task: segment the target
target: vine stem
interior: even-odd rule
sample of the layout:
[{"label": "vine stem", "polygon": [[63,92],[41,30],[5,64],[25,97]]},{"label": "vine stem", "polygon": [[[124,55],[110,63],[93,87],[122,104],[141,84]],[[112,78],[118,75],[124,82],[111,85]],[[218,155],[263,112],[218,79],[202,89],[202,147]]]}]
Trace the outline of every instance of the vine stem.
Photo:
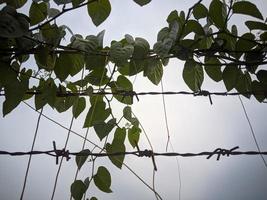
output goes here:
[{"label": "vine stem", "polygon": [[64,6],[62,12],[59,13],[45,22],[37,26],[30,29],[29,30],[29,31],[33,31],[41,28],[47,24],[53,21],[65,13],[79,8],[91,3],[98,1],[99,0],[92,0],[88,1],[85,3],[78,5],[78,6],[65,9]]}]

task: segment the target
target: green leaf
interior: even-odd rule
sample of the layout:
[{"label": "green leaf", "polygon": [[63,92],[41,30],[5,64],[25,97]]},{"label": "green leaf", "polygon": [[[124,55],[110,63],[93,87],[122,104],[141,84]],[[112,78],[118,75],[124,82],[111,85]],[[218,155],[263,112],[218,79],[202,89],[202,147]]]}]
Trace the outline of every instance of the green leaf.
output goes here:
[{"label": "green leaf", "polygon": [[104,30],[100,32],[99,32],[96,37],[97,37],[98,43],[98,47],[103,48],[103,41],[105,33],[105,30]]},{"label": "green leaf", "polygon": [[28,19],[25,15],[17,13],[15,9],[8,6],[5,6],[0,12],[0,35],[1,37],[10,38],[17,38],[27,34],[27,33],[29,29],[29,24]]},{"label": "green leaf", "polygon": [[64,28],[60,27],[62,28],[59,27],[55,24],[49,25],[51,24],[45,24],[40,28],[42,36],[45,41],[46,42],[55,46],[58,46],[61,40],[65,35],[66,31],[65,33]]},{"label": "green leaf", "polygon": [[100,166],[97,171],[97,172],[93,177],[94,182],[98,189],[99,189],[104,192],[109,193],[113,192],[112,191],[110,188],[111,184],[111,177],[109,172],[104,166]]},{"label": "green leaf", "polygon": [[78,97],[76,96],[67,96],[65,101],[65,105],[66,109],[68,109],[72,106],[73,106]]},{"label": "green leaf", "polygon": [[123,144],[125,140],[126,136],[126,129],[124,128],[120,128],[118,127],[115,132],[114,135],[114,137],[112,143],[119,143]]},{"label": "green leaf", "polygon": [[238,2],[235,2],[233,6],[233,13],[240,14],[248,15],[254,17],[258,18],[262,20],[263,20],[263,17],[261,13],[257,7],[257,6],[252,3],[248,1],[242,1]]},{"label": "green leaf", "polygon": [[123,117],[129,121],[131,121],[132,117],[132,111],[130,106],[126,106],[123,110]]},{"label": "green leaf", "polygon": [[107,57],[99,55],[91,55],[89,54],[85,56],[85,61],[86,69],[92,70],[95,69],[100,68],[104,68],[106,66],[107,62]]},{"label": "green leaf", "polygon": [[263,60],[265,57],[265,53],[261,52],[263,51],[256,50],[254,51],[250,51],[246,53],[245,53],[244,57],[246,62],[246,69],[251,73],[255,73],[256,69],[257,71],[258,65],[259,64],[255,64],[255,61],[259,63],[263,62]]},{"label": "green leaf", "polygon": [[40,92],[40,94],[39,95],[35,95],[35,106],[36,110],[38,110],[42,108],[42,107],[48,103],[51,107],[53,107],[56,101],[56,96],[57,88],[55,84],[53,79],[51,78],[50,78],[45,81],[42,79],[41,79],[39,84],[38,89]]},{"label": "green leaf", "polygon": [[176,41],[179,29],[179,26],[178,21],[173,21],[170,25],[169,23],[170,29],[170,33],[169,31],[168,38],[170,38],[174,44],[175,42]]},{"label": "green leaf", "polygon": [[47,4],[43,2],[39,3],[37,3],[33,1],[30,8],[29,13],[30,20],[30,24],[33,25],[37,24],[43,21],[47,16]]},{"label": "green leaf", "polygon": [[99,69],[95,69],[88,74],[84,79],[84,83],[88,82],[93,85],[99,86],[106,85],[109,81],[109,77],[107,75],[107,69],[105,68],[97,68]]},{"label": "green leaf", "polygon": [[134,126],[128,130],[128,139],[133,148],[135,148],[139,141],[140,133],[141,133],[141,129],[135,126]]},{"label": "green leaf", "polygon": [[88,35],[84,40],[81,35],[76,34],[71,37],[71,47],[78,49],[79,49],[86,52],[90,54],[91,53],[95,53],[98,49],[100,47],[99,44],[100,42],[98,37],[93,35]]},{"label": "green leaf", "polygon": [[135,75],[144,70],[145,61],[144,59],[140,60],[137,60],[131,59],[130,62],[125,63],[122,65],[118,66],[118,71],[122,74],[120,75],[131,76]]},{"label": "green leaf", "polygon": [[75,75],[79,72],[80,72],[83,67],[84,63],[82,55],[76,54],[71,54],[61,53],[57,59],[56,62],[54,71],[56,75],[60,80],[62,83],[68,76],[69,75],[73,76]]},{"label": "green leaf", "polygon": [[196,5],[193,9],[193,14],[194,16],[197,20],[203,18],[207,17],[208,13],[208,12],[207,8],[202,4],[200,3]]},{"label": "green leaf", "polygon": [[76,180],[72,183],[71,188],[71,196],[76,200],[81,200],[86,191],[86,187],[84,183],[82,183],[84,182],[80,180]]},{"label": "green leaf", "polygon": [[193,32],[198,35],[205,35],[205,33],[201,25],[198,21],[194,20],[188,20],[188,21],[185,28],[184,35],[185,35],[189,34]]},{"label": "green leaf", "polygon": [[161,61],[157,58],[150,58],[152,59],[147,59],[147,62],[145,66],[144,72],[144,76],[147,76],[148,78],[153,84],[158,85],[160,82],[162,78],[163,74],[163,67]]},{"label": "green leaf", "polygon": [[[246,33],[244,34],[240,37],[236,43],[236,45],[235,49],[238,51],[248,51],[250,50],[256,45],[254,41],[255,39],[255,35],[251,33]],[[238,53],[238,58],[240,58],[242,54],[243,53]]]},{"label": "green leaf", "polygon": [[60,14],[60,10],[53,8],[49,8],[47,12],[48,17],[51,18],[52,18]]},{"label": "green leaf", "polygon": [[88,127],[90,127],[96,125],[98,123],[104,122],[110,114],[110,109],[105,109],[106,103],[102,101],[97,101],[91,106],[87,114],[84,124],[83,128]]},{"label": "green leaf", "polygon": [[188,62],[187,60],[184,66],[183,73],[183,78],[188,87],[193,91],[195,91],[195,92],[200,90],[204,79],[203,70],[202,66],[201,66],[194,61],[193,60],[189,60]]},{"label": "green leaf", "polygon": [[75,102],[73,105],[72,111],[74,118],[77,118],[85,108],[86,106],[86,101],[84,97],[79,97]]},{"label": "green leaf", "polygon": [[264,32],[260,34],[260,39],[263,41],[267,41],[267,32]]},{"label": "green leaf", "polygon": [[267,29],[267,24],[261,22],[255,21],[246,21],[245,23],[247,27],[251,30],[261,30],[266,31]]},{"label": "green leaf", "polygon": [[90,151],[87,149],[80,151],[78,155],[77,154],[75,160],[79,171],[83,165],[86,161],[89,155]]},{"label": "green leaf", "polygon": [[48,47],[43,47],[41,45],[37,50],[35,55],[34,53],[34,57],[38,66],[40,69],[44,69],[48,71],[50,71],[54,69],[56,61],[56,56],[55,54],[50,52],[50,48]]},{"label": "green leaf", "polygon": [[139,120],[138,119],[133,117],[131,120],[132,125],[138,127],[139,127]]},{"label": "green leaf", "polygon": [[99,200],[95,197],[91,197],[90,200]]},{"label": "green leaf", "polygon": [[110,14],[111,10],[111,5],[109,1],[110,0],[97,0],[99,1],[94,1],[87,4],[88,13],[92,20],[96,27],[97,26],[98,26],[107,19]]},{"label": "green leaf", "polygon": [[134,50],[132,55],[134,59],[141,59],[146,57],[149,52],[150,48],[150,46],[148,42],[145,39],[141,38],[137,38],[139,37],[135,38],[134,45]]},{"label": "green leaf", "polygon": [[157,37],[157,41],[162,41],[166,38],[168,37],[170,31],[168,27],[165,27],[163,28],[158,32]]},{"label": "green leaf", "polygon": [[67,4],[67,3],[71,3],[72,0],[52,0],[58,5]]},{"label": "green leaf", "polygon": [[72,0],[72,3],[73,7],[76,7],[85,1],[86,0]]},{"label": "green leaf", "polygon": [[[173,10],[173,12],[172,10],[168,16],[166,21],[170,24],[174,22],[174,21],[178,21],[180,17],[179,18],[178,11],[177,10]],[[165,28],[167,28],[166,26]]]},{"label": "green leaf", "polygon": [[163,57],[167,56],[174,42],[171,38],[167,37],[162,41],[159,41],[155,43],[153,47],[153,51],[161,57]]},{"label": "green leaf", "polygon": [[17,74],[14,70],[13,71],[11,67],[8,63],[0,61],[0,83],[2,86],[6,86],[7,85],[12,84],[17,81]]},{"label": "green leaf", "polygon": [[106,137],[112,130],[116,125],[116,119],[112,119],[107,122],[108,123],[103,122],[99,122],[94,125],[94,129],[97,135],[102,142],[102,139]]},{"label": "green leaf", "polygon": [[232,90],[236,85],[239,74],[239,70],[237,66],[235,65],[229,65],[227,66],[226,66],[223,72],[223,79],[225,86],[227,90],[228,91]]},{"label": "green leaf", "polygon": [[[206,57],[205,60],[205,64],[207,64],[208,66],[205,66],[205,70],[209,77],[213,80],[217,82],[221,81],[222,79],[221,63],[220,62],[217,58],[212,57],[210,58]],[[212,64],[212,66],[210,65],[209,67],[209,63],[210,64]]]},{"label": "green leaf", "polygon": [[88,176],[87,178],[85,178],[83,182],[85,183],[83,184],[87,187],[85,188],[88,189],[90,184],[90,180]]},{"label": "green leaf", "polygon": [[211,19],[214,23],[219,29],[223,29],[225,28],[226,16],[227,15],[225,5],[219,0],[213,0],[210,5],[209,8],[209,15]]},{"label": "green leaf", "polygon": [[[243,73],[243,72],[240,71],[236,86],[235,87],[238,92],[242,93],[251,92],[251,85],[252,81],[250,76],[248,72]],[[251,95],[249,94],[244,94],[242,95],[248,98],[250,98]]]},{"label": "green leaf", "polygon": [[151,0],[134,0],[134,2],[141,6],[143,6],[151,2]]},{"label": "green leaf", "polygon": [[128,44],[134,44],[134,42],[135,42],[133,37],[131,35],[127,34],[125,34],[125,38]]},{"label": "green leaf", "polygon": [[267,84],[267,71],[265,70],[259,70],[256,75],[258,80],[263,83]]},{"label": "green leaf", "polygon": [[[121,152],[125,152],[125,148],[126,149],[124,144],[119,142],[112,142],[112,144],[107,143],[106,146],[107,153],[114,153]],[[122,168],[123,163],[125,156],[126,155],[119,155],[117,156],[109,156],[109,158],[114,165],[120,169]]]},{"label": "green leaf", "polygon": [[17,80],[10,84],[6,85],[5,90],[5,100],[3,104],[3,116],[7,115],[9,113],[19,105],[19,104],[23,99],[25,93],[28,88],[28,81],[24,82],[21,82]]},{"label": "green leaf", "polygon": [[[133,90],[133,86],[131,82],[130,82],[125,76],[119,75],[116,82],[112,82],[109,84],[113,93],[123,92],[123,93],[132,92]],[[123,94],[119,95],[114,95],[114,96],[119,102],[130,105],[133,104],[133,96],[131,95],[125,95],[125,96]]]},{"label": "green leaf", "polygon": [[255,80],[252,83],[251,88],[254,93],[254,97],[260,102],[261,102],[267,97],[263,94],[259,94],[262,93],[264,91],[266,91],[266,85],[263,84]]},{"label": "green leaf", "polygon": [[134,51],[134,46],[132,45],[127,45],[123,47],[121,42],[114,42],[111,44],[110,51],[110,60],[117,64],[119,64],[127,62],[127,58],[128,60],[132,55]]}]

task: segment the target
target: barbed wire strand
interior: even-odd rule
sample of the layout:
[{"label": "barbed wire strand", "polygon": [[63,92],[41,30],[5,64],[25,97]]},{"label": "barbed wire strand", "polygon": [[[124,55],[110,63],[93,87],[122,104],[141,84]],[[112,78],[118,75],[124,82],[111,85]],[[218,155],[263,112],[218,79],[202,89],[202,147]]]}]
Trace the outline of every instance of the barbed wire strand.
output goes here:
[{"label": "barbed wire strand", "polygon": [[[246,119],[250,128],[251,135],[253,136],[253,139],[256,145],[258,151],[261,152],[260,147],[257,140],[253,127],[250,120],[244,104],[240,96],[238,96],[240,102],[244,113]],[[266,168],[267,168],[267,164],[265,159],[263,155],[261,153],[260,155],[262,160]]]},{"label": "barbed wire strand", "polygon": [[[242,92],[221,92],[217,91],[211,92],[213,91],[202,90],[194,92],[184,91],[176,91],[156,92],[152,91],[144,92],[129,91],[123,90],[118,90],[114,92],[104,91],[100,88],[100,92],[98,89],[98,92],[94,92],[91,94],[87,94],[89,93],[85,91],[74,93],[76,92],[72,92],[60,93],[61,92],[56,93],[56,96],[59,97],[81,96],[100,95],[115,95],[128,96],[135,97],[149,95],[153,96],[154,95],[163,95],[161,94],[168,95],[190,95],[195,96],[193,97],[200,96],[209,97],[213,95],[216,96],[228,96],[249,95],[267,95],[267,91],[265,90],[250,91]],[[35,95],[39,95],[42,93],[39,91],[28,91],[24,94]],[[0,93],[0,96],[5,96],[5,92],[1,92],[3,93]]]},{"label": "barbed wire strand", "polygon": [[33,155],[46,155],[58,158],[61,157],[66,158],[68,161],[70,158],[70,156],[86,156],[105,157],[109,157],[125,155],[125,156],[129,155],[133,155],[140,158],[147,157],[149,158],[153,156],[176,157],[200,157],[205,155],[206,159],[210,159],[215,156],[217,156],[216,160],[218,161],[220,160],[222,156],[230,157],[231,156],[238,156],[243,155],[247,156],[260,155],[267,155],[267,151],[253,151],[255,150],[249,151],[237,151],[238,148],[239,150],[239,146],[236,146],[230,149],[221,148],[217,148],[213,151],[191,152],[186,152],[182,153],[178,152],[154,152],[151,150],[146,150],[148,149],[136,151],[114,152],[110,153],[104,152],[98,153],[90,152],[90,150],[86,152],[69,152],[71,151],[64,149],[66,148],[60,149],[54,148],[53,150],[41,151],[36,150],[32,151],[17,152],[13,152],[0,150],[0,155],[18,156]]},{"label": "barbed wire strand", "polygon": [[[28,161],[25,175],[23,185],[21,194],[20,199],[21,200],[23,200],[27,182],[29,170],[30,170],[30,166],[32,157],[32,155],[30,155]],[[31,151],[33,151],[35,144],[39,128],[41,116],[42,116],[43,108],[42,108],[40,112],[38,117],[36,126],[34,135],[31,148]]]}]

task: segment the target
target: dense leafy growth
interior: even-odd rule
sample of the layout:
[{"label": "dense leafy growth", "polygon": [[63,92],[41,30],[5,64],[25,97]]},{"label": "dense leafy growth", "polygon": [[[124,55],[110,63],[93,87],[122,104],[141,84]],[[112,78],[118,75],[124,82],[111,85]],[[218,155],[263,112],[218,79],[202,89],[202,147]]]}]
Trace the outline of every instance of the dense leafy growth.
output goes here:
[{"label": "dense leafy growth", "polygon": [[[199,1],[189,9],[188,14],[183,11],[172,11],[167,18],[167,26],[159,30],[155,44],[151,46],[145,38],[133,37],[128,33],[120,41],[112,41],[109,46],[103,47],[104,30],[96,35],[83,36],[79,34],[74,34],[70,28],[62,24],[58,24],[56,19],[65,13],[83,6],[87,6],[88,16],[97,27],[106,20],[112,11],[112,6],[109,0],[53,0],[37,0],[33,1],[21,0],[0,0],[1,7],[0,16],[0,85],[1,93],[5,98],[2,111],[4,116],[11,112],[23,101],[29,99],[34,99],[36,111],[47,105],[59,112],[63,112],[72,109],[73,117],[78,118],[82,112],[87,112],[84,122],[84,128],[93,127],[98,138],[102,140],[113,134],[113,140],[105,142],[103,150],[111,154],[126,151],[125,138],[133,148],[137,147],[141,131],[138,120],[132,114],[131,106],[134,101],[134,86],[128,77],[141,74],[157,86],[161,82],[165,67],[171,57],[184,61],[182,77],[187,85],[193,92],[198,93],[202,91],[202,84],[207,76],[216,82],[222,82],[228,92],[234,90],[249,98],[253,95],[259,102],[263,102],[267,97],[267,71],[261,66],[267,64],[266,57],[267,26],[266,21],[256,5],[248,1],[230,1],[212,0],[208,6]],[[92,181],[99,190],[107,193],[111,192],[111,176],[107,168],[100,165],[94,174],[83,181],[75,180],[71,186],[71,195],[76,200],[82,199]],[[237,26],[230,23],[231,17],[242,15],[250,17],[244,22],[247,32],[239,34]],[[121,119],[116,119],[112,112],[111,101],[115,101],[125,104]],[[89,150],[83,150],[76,158],[77,168],[81,169],[88,159]],[[125,155],[109,156],[110,161],[118,168],[122,168]],[[24,67],[31,55],[37,65],[33,67]],[[136,5],[145,6],[152,0],[134,0]],[[19,9],[27,3],[30,5],[29,13],[21,13]],[[62,40],[67,33],[71,36],[70,41],[63,44]],[[114,98],[107,97],[106,92],[111,92]],[[113,64],[113,69],[108,69],[108,64]],[[121,122],[123,118],[127,123],[123,126]],[[92,196],[91,200],[98,199]]]}]

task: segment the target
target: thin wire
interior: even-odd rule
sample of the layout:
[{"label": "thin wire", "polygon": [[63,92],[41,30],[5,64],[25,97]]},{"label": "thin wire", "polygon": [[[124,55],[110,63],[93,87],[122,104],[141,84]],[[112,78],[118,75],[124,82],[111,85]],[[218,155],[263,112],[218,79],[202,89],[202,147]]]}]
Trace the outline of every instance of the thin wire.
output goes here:
[{"label": "thin wire", "polygon": [[[179,187],[178,193],[179,199],[180,200],[181,200],[182,182],[181,173],[181,169],[179,160],[176,156],[175,158],[176,162],[178,171]],[[173,152],[174,152],[174,148],[171,141],[170,140],[170,145]]]},{"label": "thin wire", "polygon": [[[54,199],[54,197],[56,189],[59,176],[59,172],[60,173],[63,161],[63,157],[64,158],[63,156],[60,161],[60,162],[56,176],[55,180],[52,194],[51,199],[52,200]],[[72,125],[73,125],[74,117],[72,117],[70,125],[67,136],[64,147],[64,149],[66,149],[69,139],[71,131]]]},{"label": "thin wire", "polygon": [[[22,190],[20,198],[20,200],[23,200],[25,190],[27,182],[28,175],[30,167],[32,157],[31,153],[28,160],[28,162],[25,176]],[[41,115],[42,117],[43,108],[42,108],[38,117],[38,118],[35,131],[33,140],[32,142],[31,151],[33,151],[35,144],[37,136],[40,123]]]},{"label": "thin wire", "polygon": [[[168,139],[167,137],[166,152],[168,151],[168,144],[170,144],[172,150],[174,153],[174,148],[171,142],[170,138],[169,123],[168,125],[167,111],[165,99],[164,95],[164,91],[163,80],[161,80],[162,100],[164,112],[164,115],[166,128]],[[182,199],[181,198],[181,187],[182,183],[181,178],[181,173],[179,161],[177,157],[176,158],[177,167],[178,171],[179,183],[179,187],[178,194],[179,198],[178,200]]]},{"label": "thin wire", "polygon": [[167,132],[167,139],[166,148],[166,152],[168,151],[168,147],[170,140],[170,134],[168,122],[167,113],[166,106],[165,97],[163,93],[164,93],[163,81],[161,79],[160,84],[161,82],[162,97],[163,106],[164,112],[165,123]]},{"label": "thin wire", "polygon": [[163,200],[163,199],[157,191],[147,183],[134,171],[126,164],[123,165],[131,172],[131,173],[135,175],[135,177],[136,177],[147,187],[153,192],[154,192],[157,197],[161,200]]},{"label": "thin wire", "polygon": [[[251,132],[252,135],[258,151],[261,152],[259,145],[257,141],[257,139],[253,128],[247,113],[246,109],[242,100],[240,96],[238,96],[239,99],[243,109],[244,113],[245,116],[249,125]],[[261,153],[260,155],[265,166],[267,169],[267,164],[265,159],[263,155]]]}]

